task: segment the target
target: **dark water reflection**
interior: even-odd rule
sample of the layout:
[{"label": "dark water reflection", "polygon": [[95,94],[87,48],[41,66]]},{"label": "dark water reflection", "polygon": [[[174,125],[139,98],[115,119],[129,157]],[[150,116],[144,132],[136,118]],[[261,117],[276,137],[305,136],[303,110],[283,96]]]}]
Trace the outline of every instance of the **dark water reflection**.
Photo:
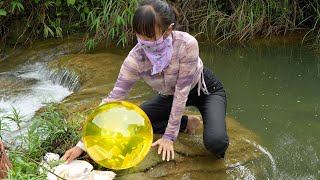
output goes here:
[{"label": "dark water reflection", "polygon": [[228,116],[234,117],[239,122],[246,127],[259,135],[263,141],[263,145],[270,153],[274,159],[276,167],[272,167],[269,160],[266,159],[259,162],[253,162],[264,168],[257,179],[263,178],[280,179],[320,179],[320,58],[320,53],[314,53],[298,44],[282,44],[264,45],[266,44],[254,45],[238,45],[219,47],[208,45],[201,45],[200,55],[206,65],[215,72],[224,85],[226,89],[228,97]]}]

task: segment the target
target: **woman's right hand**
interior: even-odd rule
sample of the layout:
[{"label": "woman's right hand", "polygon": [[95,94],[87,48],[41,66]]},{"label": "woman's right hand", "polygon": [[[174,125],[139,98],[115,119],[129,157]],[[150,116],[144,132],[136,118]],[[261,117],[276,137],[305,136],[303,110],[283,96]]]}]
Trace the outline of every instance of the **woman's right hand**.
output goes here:
[{"label": "woman's right hand", "polygon": [[[78,146],[74,146],[74,147],[66,151],[66,152],[61,158],[61,160],[65,160],[66,162],[66,164],[68,164],[72,161],[80,156],[83,152],[83,150]],[[99,105],[99,106],[105,104],[106,102],[105,103],[102,99],[102,101]]]},{"label": "woman's right hand", "polygon": [[80,147],[76,146],[74,146],[74,147],[66,151],[66,152],[61,158],[61,160],[65,160],[66,162],[66,164],[68,164],[72,161],[77,158],[81,155],[83,151]]}]

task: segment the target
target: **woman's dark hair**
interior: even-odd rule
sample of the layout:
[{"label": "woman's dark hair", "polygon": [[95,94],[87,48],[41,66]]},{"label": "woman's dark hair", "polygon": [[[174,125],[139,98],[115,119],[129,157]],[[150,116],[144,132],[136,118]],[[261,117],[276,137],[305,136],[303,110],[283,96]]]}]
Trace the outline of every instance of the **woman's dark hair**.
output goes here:
[{"label": "woman's dark hair", "polygon": [[176,26],[178,15],[177,10],[174,8],[164,0],[142,0],[138,8],[135,12],[133,19],[133,28],[134,32],[148,37],[151,38],[155,38],[156,34],[155,33],[155,27],[159,25],[163,33],[172,23],[174,23],[173,30]]}]

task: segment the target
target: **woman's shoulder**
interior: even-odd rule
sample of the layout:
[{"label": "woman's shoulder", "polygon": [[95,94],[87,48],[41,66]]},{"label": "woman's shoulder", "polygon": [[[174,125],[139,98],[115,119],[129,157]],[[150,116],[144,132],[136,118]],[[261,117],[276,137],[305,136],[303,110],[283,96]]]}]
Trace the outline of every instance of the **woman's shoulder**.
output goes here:
[{"label": "woman's shoulder", "polygon": [[130,51],[127,56],[127,59],[134,60],[139,60],[143,59],[143,50],[139,44],[137,43]]},{"label": "woman's shoulder", "polygon": [[185,42],[197,42],[196,38],[187,32],[181,31],[174,31],[173,35],[175,40]]}]

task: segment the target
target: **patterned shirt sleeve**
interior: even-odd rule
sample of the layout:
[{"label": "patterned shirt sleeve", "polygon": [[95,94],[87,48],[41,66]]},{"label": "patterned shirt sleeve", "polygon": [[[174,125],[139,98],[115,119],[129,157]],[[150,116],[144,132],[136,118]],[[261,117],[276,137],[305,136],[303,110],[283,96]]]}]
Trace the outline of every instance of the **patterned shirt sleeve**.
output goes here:
[{"label": "patterned shirt sleeve", "polygon": [[118,101],[123,99],[132,88],[134,84],[138,81],[140,77],[138,71],[138,67],[135,61],[135,58],[139,58],[133,53],[131,51],[123,63],[120,69],[120,71],[116,82],[113,89],[109,94],[107,97],[102,100],[102,103],[106,103],[112,101]]},{"label": "patterned shirt sleeve", "polygon": [[187,43],[186,41],[185,49],[181,51],[180,65],[178,77],[173,98],[173,104],[171,109],[171,113],[169,119],[163,138],[171,140],[175,140],[177,137],[179,132],[181,121],[182,116],[185,109],[186,103],[189,93],[191,89],[193,79],[199,77],[195,75],[198,67],[199,55],[199,49],[197,40],[193,36]]}]

